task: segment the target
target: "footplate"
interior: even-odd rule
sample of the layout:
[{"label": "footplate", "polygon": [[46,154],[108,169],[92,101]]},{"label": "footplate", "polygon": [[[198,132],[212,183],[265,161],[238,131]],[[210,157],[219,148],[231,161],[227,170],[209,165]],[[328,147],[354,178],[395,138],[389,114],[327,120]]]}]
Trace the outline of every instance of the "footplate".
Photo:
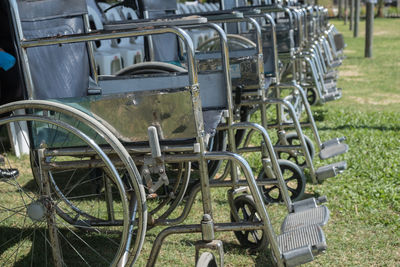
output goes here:
[{"label": "footplate", "polygon": [[347,168],[347,164],[346,161],[342,161],[340,162],[334,163],[329,165],[323,166],[317,169],[315,173],[316,173],[317,179],[320,183],[321,182],[326,179],[332,177],[334,177],[340,173]]},{"label": "footplate", "polygon": [[334,70],[329,70],[326,74],[325,72],[324,78],[325,80],[330,79],[337,79],[338,75],[338,71]]},{"label": "footplate", "polygon": [[316,225],[312,225],[300,228],[295,230],[284,233],[278,236],[278,241],[286,266],[295,266],[309,262],[313,260],[315,256],[326,250],[327,246],[324,234],[320,226]]},{"label": "footplate", "polygon": [[331,62],[330,64],[330,68],[335,69],[342,65],[342,60],[338,59],[336,60]]},{"label": "footplate", "polygon": [[324,83],[324,87],[326,91],[326,92],[331,93],[335,93],[337,90],[337,83],[332,81],[328,81],[330,82],[326,82]]},{"label": "footplate", "polygon": [[335,143],[337,144],[333,144],[326,146],[320,151],[319,156],[322,160],[328,159],[344,153],[348,152],[349,148],[347,144],[343,143]]},{"label": "footplate", "polygon": [[289,213],[286,217],[281,226],[281,232],[284,233],[300,228],[311,225],[316,225],[323,226],[327,224],[329,220],[330,215],[330,211],[325,205],[311,208],[297,212]]},{"label": "footplate", "polygon": [[341,98],[342,97],[341,88],[335,88],[338,89],[334,92],[325,94],[324,96],[323,94],[323,100],[326,102],[333,101]]},{"label": "footplate", "polygon": [[341,136],[343,137],[334,138],[324,142],[321,145],[321,149],[324,149],[329,146],[338,144],[343,142],[347,139],[346,138],[345,136]]}]

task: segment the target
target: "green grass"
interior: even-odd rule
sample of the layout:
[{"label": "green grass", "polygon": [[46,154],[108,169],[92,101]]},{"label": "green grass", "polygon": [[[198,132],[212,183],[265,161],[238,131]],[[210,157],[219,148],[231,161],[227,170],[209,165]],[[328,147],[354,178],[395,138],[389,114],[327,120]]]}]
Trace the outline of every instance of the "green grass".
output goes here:
[{"label": "green grass", "polygon": [[[339,86],[343,88],[343,99],[328,103],[321,107],[313,107],[322,140],[327,140],[334,137],[346,136],[351,151],[333,160],[346,160],[349,168],[338,177],[330,179],[319,185],[307,184],[306,191],[309,196],[327,195],[329,200],[327,204],[331,212],[331,219],[328,225],[324,227],[328,246],[327,253],[318,257],[308,266],[400,266],[400,260],[400,40],[400,19],[376,19],[374,27],[374,47],[372,59],[364,59],[364,37],[354,38],[342,21],[332,21],[345,36],[347,57],[340,69]],[[164,243],[156,266],[194,266],[194,242],[202,237],[198,234],[169,236]],[[255,253],[239,246],[233,232],[217,233],[217,238],[224,240],[225,258],[225,266],[267,266],[271,263],[268,249]],[[225,189],[212,190],[214,217],[217,222],[225,222],[230,221]],[[152,246],[157,235],[163,228],[157,227],[148,231],[143,249],[136,266],[145,266]],[[286,209],[281,205],[272,205],[268,207],[275,228],[278,233],[280,224]],[[202,211],[201,197],[198,196],[185,224],[200,223]],[[246,155],[255,172],[260,169],[259,155]],[[26,158],[18,163],[23,176],[30,177],[30,171],[25,168],[30,161]],[[321,166],[327,163],[315,159],[315,165]],[[179,216],[180,207],[172,216]],[[365,27],[361,21],[360,34]]]}]

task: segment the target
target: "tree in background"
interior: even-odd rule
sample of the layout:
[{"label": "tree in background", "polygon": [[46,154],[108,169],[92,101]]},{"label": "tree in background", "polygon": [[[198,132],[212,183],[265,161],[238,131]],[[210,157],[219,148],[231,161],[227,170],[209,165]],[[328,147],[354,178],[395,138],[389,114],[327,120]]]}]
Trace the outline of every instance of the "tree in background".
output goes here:
[{"label": "tree in background", "polygon": [[384,0],[378,0],[377,13],[377,17],[384,17],[383,9],[384,7]]}]

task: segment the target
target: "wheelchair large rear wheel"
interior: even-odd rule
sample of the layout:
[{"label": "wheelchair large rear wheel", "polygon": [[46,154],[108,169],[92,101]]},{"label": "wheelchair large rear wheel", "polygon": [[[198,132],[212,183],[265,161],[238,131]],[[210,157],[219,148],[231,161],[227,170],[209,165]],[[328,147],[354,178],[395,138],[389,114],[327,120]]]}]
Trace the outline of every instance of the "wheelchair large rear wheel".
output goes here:
[{"label": "wheelchair large rear wheel", "polygon": [[[19,142],[24,141],[31,155],[32,174],[25,170],[20,177],[0,182],[0,186],[6,191],[3,200],[18,197],[13,210],[20,209],[9,217],[0,219],[2,226],[9,227],[20,234],[0,258],[10,260],[17,264],[36,266],[86,265],[93,266],[116,266],[121,260],[130,257],[135,260],[139,254],[146,230],[146,214],[144,193],[136,167],[126,151],[116,138],[95,120],[80,112],[64,105],[45,101],[23,101],[0,107],[1,114],[12,111],[9,124],[13,124],[14,129],[22,129],[28,125],[28,132]],[[26,156],[21,162],[10,156],[7,161],[9,169],[16,162],[21,171],[30,165]],[[26,109],[35,115],[25,115],[15,116],[16,110]],[[79,130],[79,122],[87,126],[83,131]],[[21,224],[12,224],[12,220],[18,217]],[[72,125],[62,121],[71,119],[76,122]],[[9,253],[21,256],[8,258]],[[17,189],[18,195],[13,195],[13,187]],[[103,148],[96,145],[99,140]],[[11,243],[6,242],[5,248]],[[5,214],[0,211],[0,217]],[[0,210],[5,207],[1,205]]]},{"label": "wheelchair large rear wheel", "polygon": [[[90,180],[80,177],[79,182],[73,179],[73,175],[65,177],[66,183],[71,182],[70,194],[65,193],[61,196],[55,193],[51,179],[51,169],[57,168],[64,169],[65,165],[77,163],[85,159],[68,159],[64,156],[59,157],[49,156],[47,148],[39,148],[38,153],[42,155],[38,157],[39,175],[34,181],[25,169],[26,165],[18,166],[18,161],[7,155],[5,169],[13,169],[17,167],[22,170],[20,176],[2,177],[0,182],[1,192],[0,217],[0,231],[1,263],[4,267],[8,265],[45,266],[77,266],[85,264],[91,266],[108,266],[117,264],[126,247],[129,227],[129,214],[127,193],[121,180],[115,168],[104,152],[89,139],[68,125],[58,121],[37,116],[17,116],[0,120],[1,125],[12,123],[18,127],[23,123],[34,124],[43,124],[66,134],[70,138],[78,138],[92,148],[109,172],[111,177],[109,182],[115,185],[114,197],[118,197],[118,201],[112,203],[114,210],[120,211],[116,218],[119,222],[118,225],[111,225],[108,220],[100,221],[87,216],[96,209],[96,219],[104,216],[106,218],[108,210],[104,207],[106,202],[97,195],[93,195],[86,191],[84,184],[91,184]],[[82,217],[78,223],[73,224],[63,219],[60,213],[69,216]],[[75,193],[73,189],[82,189],[80,197]],[[24,162],[29,164],[29,160]]]}]

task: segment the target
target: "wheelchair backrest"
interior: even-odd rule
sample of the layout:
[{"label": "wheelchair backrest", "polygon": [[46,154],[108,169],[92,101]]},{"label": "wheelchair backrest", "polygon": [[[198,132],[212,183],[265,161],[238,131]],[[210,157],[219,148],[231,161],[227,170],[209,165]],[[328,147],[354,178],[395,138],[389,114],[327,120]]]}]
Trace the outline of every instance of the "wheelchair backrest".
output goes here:
[{"label": "wheelchair backrest", "polygon": [[[153,54],[151,60],[161,61],[166,62],[176,62],[179,60],[178,53],[178,41],[176,36],[171,34],[161,34],[163,35],[153,36],[148,41],[152,45],[147,49],[152,50],[147,52],[147,57],[149,58],[151,53]],[[152,19],[162,17],[173,14],[178,10],[177,0],[138,0],[138,6],[140,15],[142,19]]]},{"label": "wheelchair backrest", "polygon": [[[263,57],[264,63],[264,73],[269,76],[276,74],[275,65],[274,51],[271,26],[267,24],[262,26]],[[243,26],[243,22],[239,32],[237,27],[231,28],[227,28],[230,30],[234,29],[237,30],[230,33],[239,34],[244,37],[257,43],[256,40],[256,35],[255,31]],[[247,1],[221,0],[221,7],[227,9],[228,6],[230,9],[249,6]],[[286,30],[283,35],[283,37],[281,33],[284,31],[277,31],[277,35],[279,35],[280,45],[281,49],[285,51],[289,51],[290,43],[289,35]],[[257,5],[264,4],[264,1],[258,0],[254,0],[249,4],[253,5]],[[258,19],[259,24],[262,25],[264,21],[263,19]]]},{"label": "wheelchair backrest", "polygon": [[[58,98],[84,96],[87,92],[89,81],[89,67],[88,60],[81,60],[88,57],[85,43],[73,43],[75,44],[53,45],[46,47],[39,47],[28,49],[27,53],[34,87],[33,98],[38,99]],[[41,1],[17,1],[23,38],[32,39],[46,37],[84,33],[85,31],[82,15],[87,13],[86,5],[85,1],[77,0],[65,1],[43,0]]]}]

